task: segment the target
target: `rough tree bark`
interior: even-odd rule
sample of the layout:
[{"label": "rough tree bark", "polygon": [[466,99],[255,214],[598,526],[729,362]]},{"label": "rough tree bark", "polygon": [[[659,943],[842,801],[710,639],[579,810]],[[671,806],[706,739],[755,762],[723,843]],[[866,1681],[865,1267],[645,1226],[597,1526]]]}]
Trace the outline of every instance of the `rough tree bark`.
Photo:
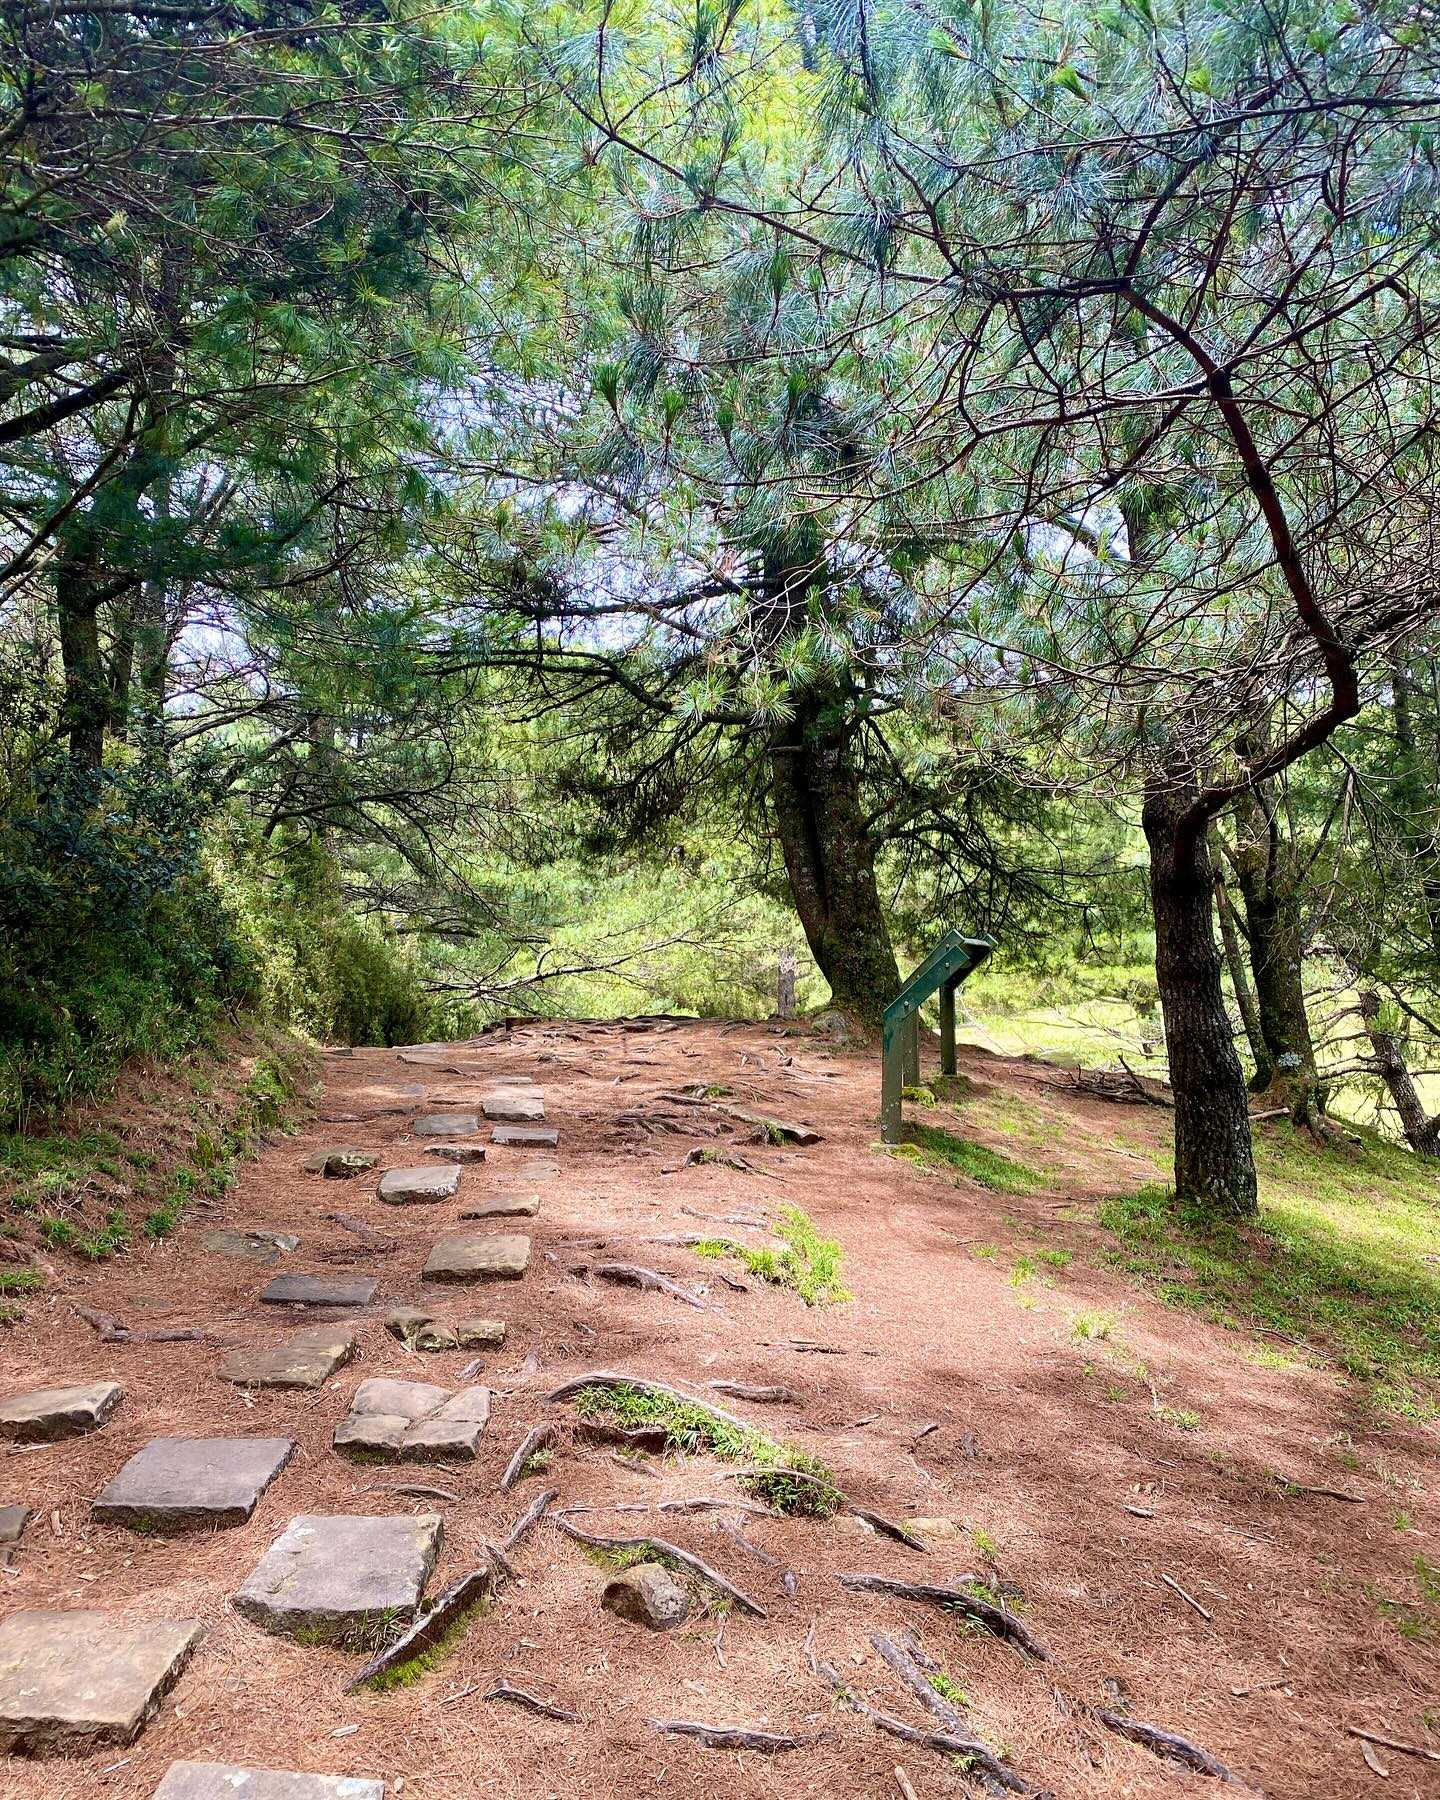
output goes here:
[{"label": "rough tree bark", "polygon": [[92,563],[80,545],[64,552],[55,565],[54,586],[64,684],[62,723],[73,765],[89,772],[97,772],[102,764],[105,732],[112,708],[108,679],[100,638],[99,612],[104,596]]},{"label": "rough tree bark", "polygon": [[1238,798],[1235,807],[1236,840],[1233,858],[1237,885],[1242,897],[1259,1026],[1269,1066],[1262,1081],[1258,1065],[1255,1087],[1276,1104],[1288,1106],[1298,1123],[1317,1127],[1324,1105],[1303,987],[1304,927],[1299,874],[1293,865],[1292,847],[1284,839],[1271,791],[1257,789]]},{"label": "rough tree bark", "polygon": [[1215,888],[1217,913],[1226,964],[1254,1065],[1252,1091],[1262,1090],[1268,1085],[1273,1072],[1260,1023],[1259,1010],[1250,978],[1246,954],[1227,887],[1217,874]]},{"label": "rough tree bark", "polygon": [[1191,775],[1156,770],[1147,781],[1142,821],[1150,856],[1150,884],[1156,936],[1156,967],[1175,1107],[1175,1184],[1177,1199],[1216,1215],[1244,1219],[1257,1213],[1258,1201],[1245,1080],[1230,1028],[1214,926],[1214,878],[1205,823],[1194,819],[1196,785]]},{"label": "rough tree bark", "polygon": [[1369,1039],[1376,1066],[1396,1108],[1405,1140],[1417,1154],[1430,1158],[1440,1158],[1440,1115],[1431,1116],[1427,1114],[1408,1066],[1399,1035],[1384,1025],[1380,997],[1372,990],[1362,990],[1357,996],[1357,1009]]}]

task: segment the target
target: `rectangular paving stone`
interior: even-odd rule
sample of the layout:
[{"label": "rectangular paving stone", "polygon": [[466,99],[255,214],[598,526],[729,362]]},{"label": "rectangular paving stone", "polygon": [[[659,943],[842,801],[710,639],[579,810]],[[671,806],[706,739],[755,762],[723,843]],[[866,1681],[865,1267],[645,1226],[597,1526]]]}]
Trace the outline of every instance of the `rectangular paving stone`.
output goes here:
[{"label": "rectangular paving stone", "polygon": [[441,1239],[433,1248],[422,1272],[422,1278],[434,1281],[465,1283],[522,1278],[528,1268],[531,1246],[530,1237],[517,1234],[486,1234],[456,1233]]},{"label": "rectangular paving stone", "polygon": [[459,1346],[465,1348],[488,1347],[497,1348],[505,1343],[507,1328],[505,1321],[479,1317],[457,1319],[454,1328]]},{"label": "rectangular paving stone", "polygon": [[427,1137],[464,1137],[478,1132],[479,1124],[477,1113],[438,1113],[417,1118],[412,1127],[413,1135]]},{"label": "rectangular paving stone", "polygon": [[557,1148],[559,1139],[557,1128],[531,1125],[516,1125],[499,1124],[492,1129],[491,1142],[497,1146],[524,1148]]},{"label": "rectangular paving stone", "polygon": [[354,1357],[356,1342],[354,1332],[332,1324],[312,1326],[294,1333],[278,1343],[238,1349],[228,1357],[219,1370],[221,1378],[239,1385],[282,1388],[315,1389]]},{"label": "rectangular paving stone", "polygon": [[462,1220],[508,1217],[534,1217],[538,1212],[540,1203],[538,1194],[505,1193],[486,1196],[463,1208],[459,1215]]},{"label": "rectangular paving stone", "polygon": [[246,1523],[263,1493],[292,1458],[295,1446],[289,1438],[213,1438],[191,1439],[169,1437],[153,1440],[126,1463],[93,1503],[92,1512],[98,1521],[147,1528],[179,1529],[192,1526],[222,1526]]},{"label": "rectangular paving stone", "polygon": [[0,1624],[0,1736],[19,1750],[81,1750],[95,1744],[131,1744],[179,1676],[204,1628],[199,1621],[130,1619],[98,1611],[20,1611]]},{"label": "rectangular paving stone", "polygon": [[410,1619],[422,1596],[440,1549],[443,1526],[440,1516],[297,1515],[231,1600],[236,1612],[257,1626],[274,1634],[342,1645],[371,1637],[386,1625]]},{"label": "rectangular paving stone", "polygon": [[0,1437],[17,1442],[47,1442],[78,1436],[102,1426],[113,1415],[124,1393],[120,1385],[112,1381],[100,1381],[82,1385],[48,1387],[15,1396],[0,1402]]},{"label": "rectangular paving stone", "polygon": [[378,1189],[378,1198],[386,1204],[399,1205],[432,1203],[452,1198],[457,1192],[462,1170],[458,1165],[431,1165],[388,1170],[382,1175]]},{"label": "rectangular paving stone", "polygon": [[368,1305],[374,1298],[378,1284],[375,1278],[323,1276],[287,1273],[274,1278],[259,1296],[261,1303],[349,1307]]},{"label": "rectangular paving stone", "polygon": [[545,1119],[545,1108],[542,1094],[535,1088],[518,1086],[498,1089],[482,1096],[481,1107],[486,1119],[492,1121],[518,1123],[534,1123]]},{"label": "rectangular paving stone", "polygon": [[348,1417],[336,1428],[333,1441],[336,1450],[353,1455],[359,1452],[420,1461],[474,1460],[489,1417],[491,1398],[488,1390],[478,1386],[455,1393],[432,1384],[377,1378],[363,1382],[356,1391]]},{"label": "rectangular paving stone", "polygon": [[447,1141],[428,1143],[423,1149],[426,1155],[461,1164],[484,1162],[486,1157],[485,1146],[479,1142],[467,1141]]},{"label": "rectangular paving stone", "polygon": [[305,1774],[190,1761],[173,1762],[151,1800],[385,1800],[386,1782],[368,1778]]}]

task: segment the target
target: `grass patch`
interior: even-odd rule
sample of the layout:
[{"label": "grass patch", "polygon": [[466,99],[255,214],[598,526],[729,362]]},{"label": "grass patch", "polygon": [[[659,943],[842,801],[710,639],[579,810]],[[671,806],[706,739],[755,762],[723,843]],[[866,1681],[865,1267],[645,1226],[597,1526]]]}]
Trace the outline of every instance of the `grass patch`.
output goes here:
[{"label": "grass patch", "polygon": [[905,1126],[905,1140],[901,1144],[881,1146],[890,1154],[913,1162],[927,1169],[952,1171],[993,1191],[1022,1194],[1032,1193],[1048,1185],[1046,1177],[1023,1164],[976,1142],[958,1136],[940,1127],[909,1120]]},{"label": "grass patch", "polygon": [[0,1268],[0,1295],[10,1295],[36,1292],[44,1288],[45,1278],[41,1271],[31,1268]]},{"label": "grass patch", "polygon": [[811,1219],[798,1207],[782,1206],[776,1230],[781,1246],[749,1247],[727,1238],[708,1239],[694,1246],[697,1255],[708,1258],[732,1257],[741,1261],[753,1277],[792,1290],[809,1306],[845,1302],[854,1297],[839,1281],[843,1254],[839,1241],[822,1237]]},{"label": "grass patch", "polygon": [[[573,1399],[581,1418],[607,1420],[626,1427],[663,1426],[668,1451],[712,1454],[722,1460],[757,1465],[758,1471],[737,1484],[781,1513],[828,1518],[838,1510],[842,1498],[833,1474],[818,1458],[747,1428],[733,1425],[699,1405],[668,1395],[626,1385],[582,1388]],[[787,1470],[813,1479],[787,1479]]]},{"label": "grass patch", "polygon": [[1170,1192],[1155,1186],[1104,1202],[1098,1220],[1117,1240],[1104,1260],[1134,1277],[1166,1303],[1233,1330],[1276,1333],[1361,1386],[1377,1409],[1418,1421],[1440,1418],[1440,1283],[1434,1258],[1440,1255],[1440,1181],[1418,1158],[1367,1132],[1353,1154],[1313,1148],[1288,1127],[1257,1139],[1262,1205],[1259,1221],[1244,1225],[1214,1224],[1178,1209]]}]

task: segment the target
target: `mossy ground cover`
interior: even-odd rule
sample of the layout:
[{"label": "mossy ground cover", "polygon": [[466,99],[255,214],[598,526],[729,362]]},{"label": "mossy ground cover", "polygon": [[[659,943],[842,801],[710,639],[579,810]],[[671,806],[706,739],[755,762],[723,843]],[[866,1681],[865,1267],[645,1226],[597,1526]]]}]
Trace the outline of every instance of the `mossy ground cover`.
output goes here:
[{"label": "mossy ground cover", "polygon": [[1044,1173],[975,1141],[928,1122],[906,1121],[902,1143],[882,1146],[888,1154],[930,1170],[949,1171],[972,1180],[994,1192],[1027,1194],[1039,1191],[1049,1184]]},{"label": "mossy ground cover", "polygon": [[697,1254],[708,1259],[737,1258],[755,1278],[792,1290],[810,1306],[848,1301],[854,1297],[840,1280],[843,1254],[839,1241],[822,1237],[810,1217],[796,1206],[782,1207],[775,1232],[781,1243],[772,1246],[750,1247],[720,1236],[694,1245]]},{"label": "mossy ground cover", "polygon": [[664,1426],[669,1451],[692,1454],[708,1453],[720,1459],[754,1466],[757,1471],[737,1484],[781,1513],[828,1517],[838,1510],[842,1496],[827,1465],[808,1453],[776,1441],[759,1432],[734,1425],[704,1407],[675,1396],[626,1385],[582,1388],[573,1399],[581,1418],[602,1419],[624,1426]]},{"label": "mossy ground cover", "polygon": [[1232,1329],[1270,1335],[1292,1352],[1335,1369],[1364,1392],[1377,1410],[1420,1421],[1440,1417],[1440,1175],[1429,1165],[1373,1134],[1360,1132],[1358,1145],[1342,1149],[1320,1148],[1285,1124],[1256,1137],[1261,1187],[1261,1218],[1249,1226],[1212,1225],[1178,1210],[1169,1191],[1155,1185],[1102,1203],[1098,1219],[1116,1240],[1104,1260],[1138,1280],[1165,1302]]},{"label": "mossy ground cover", "polygon": [[[314,1049],[297,1034],[275,1029],[232,1039],[184,1059],[147,1084],[145,1100],[139,1103],[124,1085],[97,1118],[67,1128],[63,1115],[46,1134],[0,1133],[0,1235],[93,1262],[117,1256],[139,1239],[161,1240],[175,1231],[188,1205],[197,1197],[220,1197],[234,1181],[238,1163],[252,1153],[263,1137],[290,1121],[314,1075]],[[0,1293],[17,1296],[44,1286],[40,1270],[24,1267],[0,1271]],[[165,1107],[154,1106],[156,1083],[163,1084]]]}]

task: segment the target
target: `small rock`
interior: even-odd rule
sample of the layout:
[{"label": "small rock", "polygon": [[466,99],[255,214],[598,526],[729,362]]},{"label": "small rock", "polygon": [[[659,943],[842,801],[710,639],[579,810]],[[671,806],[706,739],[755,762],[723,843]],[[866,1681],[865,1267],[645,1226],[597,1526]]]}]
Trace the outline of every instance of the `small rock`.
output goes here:
[{"label": "small rock", "polygon": [[82,1435],[103,1425],[114,1413],[124,1393],[118,1382],[101,1381],[83,1385],[54,1387],[35,1390],[0,1402],[0,1437],[19,1442],[46,1442]]},{"label": "small rock", "polygon": [[131,1458],[92,1504],[96,1520],[141,1529],[178,1529],[239,1525],[249,1520],[261,1496],[291,1460],[295,1444],[288,1438],[221,1438],[191,1439],[156,1438]]},{"label": "small rock", "polygon": [[0,1545],[14,1544],[20,1540],[27,1522],[33,1509],[19,1504],[0,1505]]},{"label": "small rock", "polygon": [[457,1319],[454,1329],[459,1348],[499,1348],[505,1343],[507,1327],[505,1321],[483,1318]]},{"label": "small rock", "polygon": [[455,1394],[432,1384],[377,1378],[359,1384],[348,1416],[335,1430],[333,1441],[337,1451],[418,1460],[474,1460],[489,1416],[491,1394],[483,1387],[467,1388]]},{"label": "small rock", "polygon": [[613,1577],[606,1585],[602,1594],[602,1605],[617,1616],[657,1631],[671,1628],[683,1622],[688,1615],[690,1602],[686,1589],[662,1563],[648,1562],[636,1565]]},{"label": "small rock", "polygon": [[903,1520],[903,1526],[908,1532],[925,1540],[935,1542],[956,1540],[967,1535],[963,1526],[953,1518],[939,1517],[933,1518],[917,1517]]},{"label": "small rock", "polygon": [[385,1327],[394,1336],[402,1341],[411,1341],[418,1331],[433,1321],[435,1315],[427,1309],[406,1307],[393,1309],[385,1318]]},{"label": "small rock", "polygon": [[338,1179],[347,1179],[375,1168],[380,1160],[379,1154],[358,1146],[341,1146],[322,1149],[306,1157],[302,1167],[307,1171]]},{"label": "small rock", "polygon": [[415,1350],[423,1352],[442,1352],[454,1350],[461,1347],[456,1332],[446,1325],[432,1321],[419,1328],[413,1338]]},{"label": "small rock", "polygon": [[520,1086],[496,1090],[482,1097],[482,1110],[486,1119],[493,1122],[532,1123],[542,1121],[545,1117],[544,1101],[538,1089]]}]

